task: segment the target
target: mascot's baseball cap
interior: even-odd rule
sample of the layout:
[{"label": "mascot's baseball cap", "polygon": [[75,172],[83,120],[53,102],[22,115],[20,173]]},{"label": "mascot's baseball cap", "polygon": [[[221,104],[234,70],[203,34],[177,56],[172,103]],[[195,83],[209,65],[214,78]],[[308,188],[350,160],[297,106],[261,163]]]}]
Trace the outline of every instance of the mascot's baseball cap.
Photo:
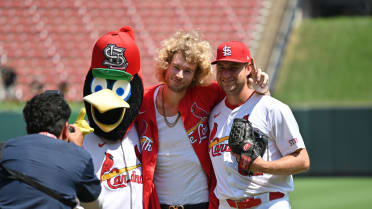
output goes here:
[{"label": "mascot's baseball cap", "polygon": [[140,73],[140,53],[135,41],[134,32],[130,26],[124,26],[118,31],[113,31],[107,33],[97,40],[93,49],[91,65],[90,69],[92,72],[94,77],[101,77],[106,79],[121,80],[128,80],[130,81],[135,74]]},{"label": "mascot's baseball cap", "polygon": [[212,64],[216,64],[219,61],[229,61],[243,63],[249,63],[251,58],[250,52],[248,48],[244,43],[235,41],[230,41],[232,42],[226,42],[219,45],[217,49],[217,55],[216,60],[213,61]]}]

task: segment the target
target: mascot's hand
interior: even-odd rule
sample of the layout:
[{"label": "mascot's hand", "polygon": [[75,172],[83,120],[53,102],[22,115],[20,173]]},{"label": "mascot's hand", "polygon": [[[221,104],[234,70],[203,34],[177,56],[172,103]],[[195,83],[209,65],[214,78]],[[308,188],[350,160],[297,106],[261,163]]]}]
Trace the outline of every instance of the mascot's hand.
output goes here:
[{"label": "mascot's hand", "polygon": [[92,128],[91,128],[86,120],[84,120],[85,114],[86,116],[86,112],[85,108],[81,108],[80,112],[74,124],[72,124],[79,128],[83,135],[84,137],[87,134],[91,133],[95,130]]}]

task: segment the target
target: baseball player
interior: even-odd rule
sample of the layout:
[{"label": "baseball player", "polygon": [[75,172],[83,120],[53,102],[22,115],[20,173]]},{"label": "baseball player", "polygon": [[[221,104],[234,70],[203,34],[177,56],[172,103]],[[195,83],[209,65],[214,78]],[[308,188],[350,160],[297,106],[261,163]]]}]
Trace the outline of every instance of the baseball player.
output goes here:
[{"label": "baseball player", "polygon": [[[209,121],[209,127],[211,131],[209,139],[209,153],[217,180],[217,184],[214,192],[219,201],[219,209],[238,208],[253,208],[257,209],[290,208],[288,193],[293,190],[293,183],[292,174],[305,171],[309,168],[310,162],[305,146],[296,121],[288,106],[270,96],[256,94],[254,90],[249,88],[247,84],[247,77],[256,70],[247,46],[240,42],[225,42],[218,47],[216,60],[211,64],[216,64],[217,78],[218,83],[227,96],[212,110]],[[232,123],[235,118],[240,118],[251,121],[253,127],[258,129],[268,137],[268,144],[264,154],[249,162],[244,163],[242,156],[231,152],[228,142]],[[240,165],[250,164],[249,169]]]}]

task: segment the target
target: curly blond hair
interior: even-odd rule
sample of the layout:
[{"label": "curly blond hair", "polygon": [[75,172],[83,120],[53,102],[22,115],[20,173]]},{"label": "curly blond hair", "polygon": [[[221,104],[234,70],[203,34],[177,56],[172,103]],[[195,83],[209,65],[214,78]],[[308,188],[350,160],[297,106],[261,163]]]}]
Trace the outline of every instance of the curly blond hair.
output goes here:
[{"label": "curly blond hair", "polygon": [[213,76],[211,64],[211,47],[208,41],[202,40],[198,32],[185,32],[179,31],[172,36],[168,39],[162,41],[162,47],[159,49],[157,58],[156,59],[155,77],[161,82],[165,82],[165,75],[172,60],[174,55],[177,53],[181,53],[184,57],[187,63],[193,64],[197,64],[197,68],[195,72],[193,82],[192,80],[191,86],[208,85],[212,80]]}]

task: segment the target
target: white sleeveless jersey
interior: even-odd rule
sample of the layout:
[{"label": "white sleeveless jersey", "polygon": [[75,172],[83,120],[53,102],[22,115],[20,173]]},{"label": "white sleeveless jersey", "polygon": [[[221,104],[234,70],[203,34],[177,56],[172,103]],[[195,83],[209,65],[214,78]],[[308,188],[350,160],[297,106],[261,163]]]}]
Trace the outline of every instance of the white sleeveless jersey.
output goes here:
[{"label": "white sleeveless jersey", "polygon": [[133,126],[121,142],[110,144],[106,143],[99,137],[93,133],[86,136],[85,137],[83,148],[91,154],[93,161],[95,172],[98,179],[100,179],[102,189],[98,199],[100,208],[107,209],[131,208],[138,209],[143,209],[143,187],[142,178],[141,149],[137,132],[135,127]]},{"label": "white sleeveless jersey", "polygon": [[269,137],[268,146],[264,155],[263,160],[270,161],[276,160],[295,151],[300,148],[305,148],[305,146],[296,121],[289,107],[281,102],[270,96],[265,96],[253,94],[245,103],[233,110],[226,106],[225,99],[218,104],[213,110],[210,116],[209,123],[210,130],[209,147],[209,152],[217,180],[217,185],[214,191],[218,199],[238,199],[265,192],[280,192],[287,193],[293,190],[293,182],[292,175],[283,175],[261,174],[254,176],[244,176],[238,173],[238,164],[235,158],[231,154],[228,144],[228,138],[234,118],[243,118],[247,119],[251,122],[253,127],[257,128]]}]

